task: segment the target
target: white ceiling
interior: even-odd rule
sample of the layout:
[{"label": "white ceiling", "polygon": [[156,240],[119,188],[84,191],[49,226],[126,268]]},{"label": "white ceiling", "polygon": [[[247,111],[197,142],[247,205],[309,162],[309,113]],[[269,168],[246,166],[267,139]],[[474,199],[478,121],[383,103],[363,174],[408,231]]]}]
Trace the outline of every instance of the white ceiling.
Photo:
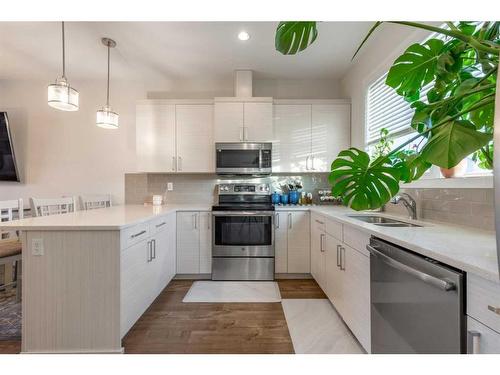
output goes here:
[{"label": "white ceiling", "polygon": [[[257,79],[334,79],[343,76],[351,63],[351,56],[371,26],[371,22],[323,22],[318,25],[319,36],[314,45],[298,55],[284,56],[274,50],[274,34],[278,22],[68,22],[66,26],[67,74],[69,80],[100,79],[106,74],[106,48],[99,42],[102,35],[115,39],[118,45],[112,52],[112,79],[120,79],[146,82],[157,82],[162,80],[177,81],[199,79],[227,79],[235,69],[252,69]],[[0,22],[0,79],[43,79],[51,81],[61,74],[61,33],[60,22]],[[251,38],[248,42],[239,41],[236,36],[241,29],[250,32]]]}]

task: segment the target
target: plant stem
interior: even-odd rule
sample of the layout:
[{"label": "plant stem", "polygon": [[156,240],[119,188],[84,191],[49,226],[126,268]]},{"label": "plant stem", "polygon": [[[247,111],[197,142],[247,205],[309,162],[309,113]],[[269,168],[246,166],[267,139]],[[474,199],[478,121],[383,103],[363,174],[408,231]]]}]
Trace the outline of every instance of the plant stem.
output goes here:
[{"label": "plant stem", "polygon": [[403,21],[385,21],[391,23],[404,25],[436,32],[442,34],[458,39],[464,42],[469,44],[476,49],[481,51],[487,53],[498,55],[500,54],[500,48],[495,48],[485,45],[473,37],[469,36],[457,31],[453,30],[448,30],[433,26],[419,23]]},{"label": "plant stem", "polygon": [[375,162],[372,166],[377,166],[385,162],[392,156],[401,150],[409,144],[417,139],[434,130],[443,125],[460,117],[465,114],[477,109],[494,102],[494,97],[493,99],[485,100],[474,105],[469,108],[458,113],[448,118],[442,120],[432,127],[418,134],[402,144],[388,154],[384,157],[382,157]]}]

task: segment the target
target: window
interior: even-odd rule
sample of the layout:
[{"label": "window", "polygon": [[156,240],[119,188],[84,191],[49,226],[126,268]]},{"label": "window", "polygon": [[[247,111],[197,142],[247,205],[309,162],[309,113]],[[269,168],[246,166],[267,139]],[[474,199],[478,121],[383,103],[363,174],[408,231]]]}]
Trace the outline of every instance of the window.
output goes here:
[{"label": "window", "polygon": [[[396,93],[394,89],[385,84],[388,73],[385,73],[371,84],[367,89],[366,104],[366,128],[365,145],[368,153],[373,154],[374,147],[379,141],[381,137],[381,129],[387,129],[393,142],[392,148],[397,147],[408,140],[417,133],[411,126],[411,122],[414,112],[409,103]],[[472,159],[472,155],[467,158],[467,166],[466,175],[474,176],[481,175],[490,175],[491,171],[481,169]],[[411,149],[422,146],[426,140],[425,138],[420,138],[404,148]],[[426,95],[432,86],[432,82],[422,89],[420,96],[421,101],[427,102]],[[426,40],[431,38],[446,39],[445,35],[437,34],[431,34]],[[440,175],[437,170],[427,172],[428,177],[436,177]]]}]

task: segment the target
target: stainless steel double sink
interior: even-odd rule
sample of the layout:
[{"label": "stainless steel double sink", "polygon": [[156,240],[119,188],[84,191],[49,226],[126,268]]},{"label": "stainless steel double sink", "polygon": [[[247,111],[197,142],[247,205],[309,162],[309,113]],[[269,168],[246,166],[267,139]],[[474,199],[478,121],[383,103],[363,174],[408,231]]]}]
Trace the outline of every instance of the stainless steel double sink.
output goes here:
[{"label": "stainless steel double sink", "polygon": [[420,225],[406,222],[402,221],[381,216],[371,215],[348,215],[348,217],[368,223],[370,223],[378,226],[391,227],[423,227]]}]

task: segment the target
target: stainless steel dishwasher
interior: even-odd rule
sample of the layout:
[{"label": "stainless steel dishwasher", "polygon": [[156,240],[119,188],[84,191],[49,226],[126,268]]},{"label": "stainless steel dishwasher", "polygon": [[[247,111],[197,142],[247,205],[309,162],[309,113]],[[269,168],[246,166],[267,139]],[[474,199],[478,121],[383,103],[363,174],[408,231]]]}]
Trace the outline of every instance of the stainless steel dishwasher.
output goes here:
[{"label": "stainless steel dishwasher", "polygon": [[398,246],[380,239],[372,237],[367,248],[370,252],[371,306],[371,335],[372,353],[466,353],[464,294],[464,273],[434,260],[416,254]]}]

